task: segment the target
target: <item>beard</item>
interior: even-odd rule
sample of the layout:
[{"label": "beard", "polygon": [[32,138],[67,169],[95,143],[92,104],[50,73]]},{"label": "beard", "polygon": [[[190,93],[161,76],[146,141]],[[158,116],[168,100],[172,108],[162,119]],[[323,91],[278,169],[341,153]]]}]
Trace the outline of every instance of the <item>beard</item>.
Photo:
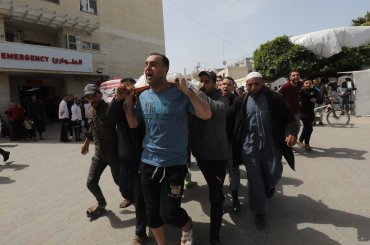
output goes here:
[{"label": "beard", "polygon": [[255,100],[259,98],[262,93],[262,89],[258,90],[260,91],[254,92],[249,92],[250,96]]}]

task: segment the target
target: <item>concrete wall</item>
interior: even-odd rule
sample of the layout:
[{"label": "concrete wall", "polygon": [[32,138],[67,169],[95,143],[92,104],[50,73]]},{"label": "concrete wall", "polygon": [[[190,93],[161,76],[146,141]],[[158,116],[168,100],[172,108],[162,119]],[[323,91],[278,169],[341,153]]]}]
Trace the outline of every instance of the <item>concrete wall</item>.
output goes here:
[{"label": "concrete wall", "polygon": [[[92,23],[99,22],[99,28],[90,34],[85,31],[64,27],[60,31],[54,38],[53,43],[59,43],[61,47],[65,48],[65,35],[68,34],[78,35],[82,41],[94,42],[100,44],[101,50],[94,53],[100,53],[109,57],[109,59],[100,62],[100,66],[104,67],[103,72],[104,75],[139,77],[142,74],[146,57],[152,52],[157,52],[164,53],[165,49],[162,0],[140,0],[132,1],[124,0],[120,1],[112,0],[97,1],[97,15],[80,11],[80,0],[68,1],[60,1],[60,5],[48,1],[32,0],[16,0],[12,4],[25,9],[27,5],[34,10],[39,11],[40,7],[45,15],[52,15],[55,10],[56,16],[63,16],[68,15],[69,18],[74,19],[78,17],[83,21],[88,20]],[[3,23],[0,25],[0,33],[4,31]],[[93,66],[95,71],[97,66]]]},{"label": "concrete wall", "polygon": [[4,120],[4,112],[8,107],[10,100],[9,95],[10,93],[10,89],[7,75],[3,73],[0,73],[0,112]]},{"label": "concrete wall", "polygon": [[353,75],[353,80],[357,89],[356,92],[356,98],[355,102],[356,110],[356,114],[359,115],[365,116],[366,115],[370,115],[370,105],[369,107],[370,101],[370,68],[369,70],[354,72]]}]

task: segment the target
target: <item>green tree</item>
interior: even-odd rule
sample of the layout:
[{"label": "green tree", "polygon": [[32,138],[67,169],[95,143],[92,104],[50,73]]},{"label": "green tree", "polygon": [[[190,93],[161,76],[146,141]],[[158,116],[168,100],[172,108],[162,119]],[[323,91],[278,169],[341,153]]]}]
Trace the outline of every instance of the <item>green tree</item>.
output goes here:
[{"label": "green tree", "polygon": [[266,80],[275,80],[281,77],[287,77],[291,70],[296,70],[300,71],[302,77],[312,77],[323,76],[321,77],[338,76],[337,72],[346,71],[359,70],[362,66],[366,66],[370,65],[370,45],[353,48],[343,48],[343,51],[329,58],[323,58],[316,55],[302,46],[293,44],[289,39],[289,37],[284,35],[276,38],[261,45],[253,54],[254,68],[255,70],[260,72]]},{"label": "green tree", "polygon": [[352,20],[352,23],[351,21],[352,26],[370,26],[370,13],[368,10],[364,17],[359,17],[356,19]]},{"label": "green tree", "polygon": [[281,77],[286,77],[291,70],[299,70],[302,76],[307,76],[312,74],[312,71],[317,70],[316,66],[317,67],[321,60],[314,54],[310,51],[301,46],[293,44],[290,40],[288,36],[284,35],[276,38],[263,44],[254,52],[253,57],[254,65],[254,69],[258,71],[268,80],[275,80]]}]

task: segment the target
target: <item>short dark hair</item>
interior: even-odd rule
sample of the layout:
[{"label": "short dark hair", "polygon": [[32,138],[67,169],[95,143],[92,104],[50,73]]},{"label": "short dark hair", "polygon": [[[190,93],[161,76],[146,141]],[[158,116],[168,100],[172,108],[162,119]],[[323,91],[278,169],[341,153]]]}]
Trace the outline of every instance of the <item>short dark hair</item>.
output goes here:
[{"label": "short dark hair", "polygon": [[154,52],[152,53],[148,56],[156,55],[161,57],[162,61],[168,69],[170,64],[170,63],[168,58],[164,55],[159,53]]},{"label": "short dark hair", "polygon": [[130,82],[131,84],[135,84],[136,82],[133,78],[129,77],[125,77],[127,78],[122,78],[120,82],[122,83],[126,82]]},{"label": "short dark hair", "polygon": [[219,75],[215,78],[222,79],[224,79],[223,76]]},{"label": "short dark hair", "polygon": [[294,69],[290,71],[289,76],[290,77],[293,72],[298,72],[300,75],[300,72],[298,70]]},{"label": "short dark hair", "polygon": [[232,84],[235,84],[235,81],[232,77],[228,76],[223,79],[226,79],[230,80],[234,83]]}]

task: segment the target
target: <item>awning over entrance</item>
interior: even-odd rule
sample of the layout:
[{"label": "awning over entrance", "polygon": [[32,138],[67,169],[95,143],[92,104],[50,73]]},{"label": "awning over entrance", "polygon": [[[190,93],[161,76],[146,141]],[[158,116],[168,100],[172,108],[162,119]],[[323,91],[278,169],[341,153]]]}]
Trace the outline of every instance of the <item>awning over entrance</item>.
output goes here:
[{"label": "awning over entrance", "polygon": [[85,19],[80,16],[60,15],[56,11],[50,12],[46,11],[41,8],[32,8],[28,5],[17,5],[14,1],[4,0],[0,0],[0,13],[9,18],[20,21],[31,22],[35,24],[43,25],[48,26],[54,28],[61,28],[65,27],[72,28],[79,31],[86,31],[87,33],[91,33],[99,28],[99,21],[94,22],[89,19]]}]

